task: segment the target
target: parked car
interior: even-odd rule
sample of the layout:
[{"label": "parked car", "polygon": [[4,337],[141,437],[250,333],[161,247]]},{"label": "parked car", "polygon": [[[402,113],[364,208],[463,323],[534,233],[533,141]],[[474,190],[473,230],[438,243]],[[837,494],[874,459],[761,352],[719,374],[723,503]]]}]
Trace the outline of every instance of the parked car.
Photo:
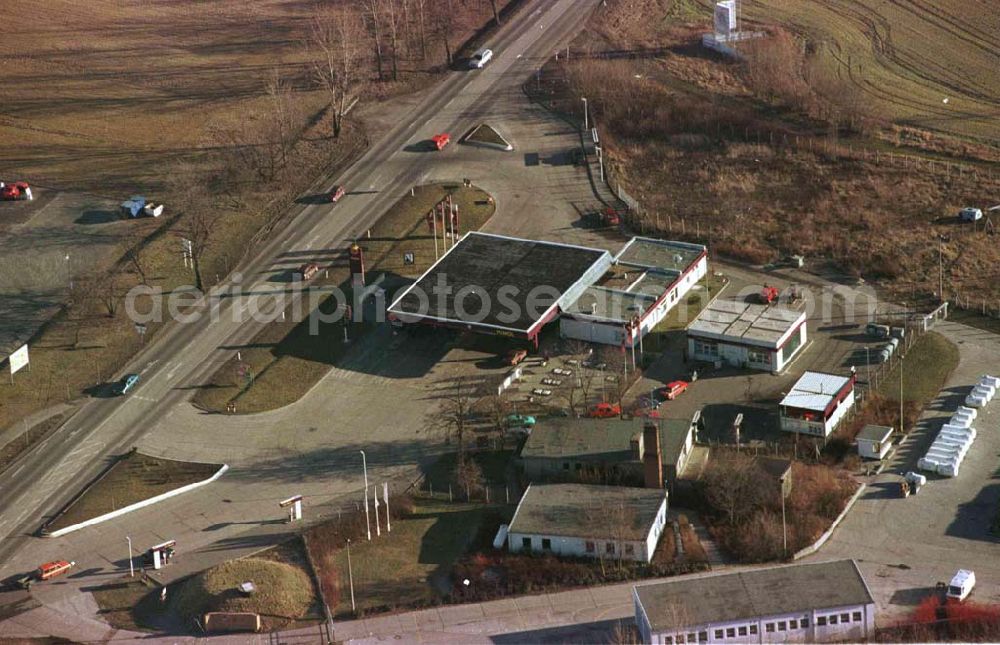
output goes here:
[{"label": "parked car", "polygon": [[588,411],[588,417],[595,418],[611,418],[621,416],[621,409],[620,405],[606,402],[602,402],[591,407]]},{"label": "parked car", "polygon": [[120,381],[119,388],[119,394],[124,395],[136,386],[140,379],[139,374],[128,374]]},{"label": "parked car", "polygon": [[682,380],[678,380],[666,384],[661,390],[662,396],[667,400],[674,400],[689,387],[689,383]]},{"label": "parked car", "polygon": [[481,69],[489,63],[493,57],[493,50],[484,47],[473,54],[469,61],[469,67],[473,69]]},{"label": "parked car", "polygon": [[535,417],[529,415],[509,414],[506,419],[508,428],[525,427],[533,427],[536,423]]},{"label": "parked car", "polygon": [[980,220],[983,216],[982,209],[971,207],[961,208],[958,214],[960,221],[967,222],[975,222]]},{"label": "parked car", "polygon": [[307,263],[300,266],[295,272],[302,280],[309,280],[319,272],[319,266],[315,263]]},{"label": "parked car", "polygon": [[527,351],[523,349],[511,349],[506,355],[504,360],[507,365],[516,366],[525,359],[527,355]]}]

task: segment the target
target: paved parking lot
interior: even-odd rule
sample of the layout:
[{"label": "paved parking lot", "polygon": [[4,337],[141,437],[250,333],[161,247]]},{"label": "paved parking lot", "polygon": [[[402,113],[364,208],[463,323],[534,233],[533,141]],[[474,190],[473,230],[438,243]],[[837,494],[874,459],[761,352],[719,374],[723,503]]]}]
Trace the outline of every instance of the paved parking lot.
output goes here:
[{"label": "paved parking lot", "polygon": [[685,362],[687,335],[681,330],[671,332],[667,346],[658,360],[646,370],[642,379],[629,390],[630,400],[648,399],[649,393],[674,380],[690,380],[695,370],[699,377],[677,400],[664,402],[659,407],[660,416],[686,419],[700,409],[707,424],[704,439],[730,440],[729,427],[738,413],[745,414],[741,441],[774,441],[782,436],[777,429],[777,403],[803,372],[809,370],[847,374],[854,365],[864,381],[865,347],[874,341],[863,333],[869,307],[875,303],[866,293],[832,285],[814,277],[790,272],[762,273],[727,264],[716,264],[710,270],[723,272],[729,281],[718,297],[725,299],[754,297],[764,283],[784,289],[794,283],[804,290],[805,300],[801,305],[808,313],[808,338],[806,347],[781,374],[773,374],[724,366],[718,369],[708,364]]},{"label": "paved parking lot", "polygon": [[959,346],[961,363],[938,397],[930,405],[915,428],[889,460],[884,473],[872,477],[865,492],[826,545],[808,560],[825,560],[846,557],[857,559],[875,597],[882,621],[904,613],[933,591],[936,581],[948,581],[960,567],[974,569],[978,582],[972,598],[985,603],[1000,603],[1000,540],[988,532],[1000,502],[1000,484],[997,480],[1000,450],[1000,401],[994,400],[975,420],[978,435],[956,478],[931,477],[917,495],[904,499],[897,496],[895,487],[901,471],[916,470],[916,464],[947,419],[982,374],[1000,371],[1000,336],[946,321],[935,328]]},{"label": "paved parking lot", "polygon": [[105,266],[113,260],[115,247],[130,227],[137,223],[118,220],[115,205],[105,199],[85,194],[56,192],[35,187],[35,201],[0,202],[0,353],[18,341],[27,339],[60,305],[66,293],[71,275],[85,274],[98,266]]}]

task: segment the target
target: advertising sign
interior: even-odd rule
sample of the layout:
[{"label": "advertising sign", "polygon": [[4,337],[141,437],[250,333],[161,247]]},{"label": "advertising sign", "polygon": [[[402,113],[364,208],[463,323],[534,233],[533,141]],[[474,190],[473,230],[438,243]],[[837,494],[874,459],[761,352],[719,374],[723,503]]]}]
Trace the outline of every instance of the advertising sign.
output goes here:
[{"label": "advertising sign", "polygon": [[10,372],[12,375],[29,364],[29,358],[28,345],[25,344],[9,356]]}]

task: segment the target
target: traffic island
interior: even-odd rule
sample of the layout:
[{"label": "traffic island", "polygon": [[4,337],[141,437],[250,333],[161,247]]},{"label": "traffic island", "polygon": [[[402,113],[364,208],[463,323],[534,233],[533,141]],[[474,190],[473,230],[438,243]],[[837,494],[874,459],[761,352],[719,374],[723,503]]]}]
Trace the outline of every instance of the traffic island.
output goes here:
[{"label": "traffic island", "polygon": [[477,146],[495,149],[505,151],[513,151],[515,147],[493,127],[484,123],[476,127],[472,130],[463,138],[462,143]]},{"label": "traffic island", "polygon": [[184,462],[142,455],[134,450],[115,459],[111,465],[81,491],[58,513],[41,528],[41,535],[48,537],[58,537],[85,527],[100,523],[194,489],[214,481],[229,468],[225,465]]}]

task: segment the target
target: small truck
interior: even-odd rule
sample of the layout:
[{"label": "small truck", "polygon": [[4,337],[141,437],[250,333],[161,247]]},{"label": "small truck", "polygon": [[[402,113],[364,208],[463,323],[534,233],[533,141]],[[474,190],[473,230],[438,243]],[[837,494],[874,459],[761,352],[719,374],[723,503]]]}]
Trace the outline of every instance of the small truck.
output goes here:
[{"label": "small truck", "polygon": [[29,201],[33,199],[32,191],[28,183],[23,181],[19,181],[8,183],[0,182],[0,200],[9,201],[16,201],[25,200]]},{"label": "small truck", "polygon": [[159,217],[164,212],[164,205],[155,203],[147,200],[144,196],[139,195],[135,195],[120,204],[120,211],[123,218],[128,219],[143,217]]}]

